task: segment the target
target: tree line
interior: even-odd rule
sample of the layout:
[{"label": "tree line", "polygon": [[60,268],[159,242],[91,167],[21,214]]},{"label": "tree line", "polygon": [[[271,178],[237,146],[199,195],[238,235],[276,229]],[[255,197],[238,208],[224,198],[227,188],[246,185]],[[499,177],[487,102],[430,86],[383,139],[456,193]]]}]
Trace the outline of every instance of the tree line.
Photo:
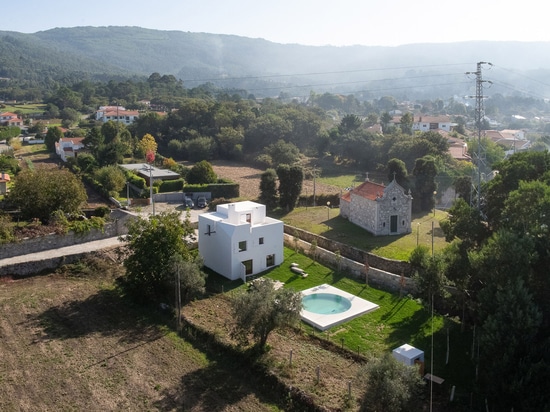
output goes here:
[{"label": "tree line", "polygon": [[[480,209],[473,207],[463,199],[458,199],[451,208],[447,219],[440,223],[449,244],[442,253],[433,255],[424,247],[417,247],[411,257],[411,263],[416,269],[418,284],[425,302],[429,305],[434,300],[436,305],[458,315],[463,324],[476,329],[475,340],[472,349],[472,357],[479,372],[479,391],[488,397],[490,407],[496,410],[546,410],[550,405],[550,397],[545,388],[550,377],[550,303],[550,278],[547,273],[550,262],[550,153],[546,151],[518,153],[492,166],[497,172],[495,178],[483,184]],[[454,292],[449,294],[450,286]]]}]

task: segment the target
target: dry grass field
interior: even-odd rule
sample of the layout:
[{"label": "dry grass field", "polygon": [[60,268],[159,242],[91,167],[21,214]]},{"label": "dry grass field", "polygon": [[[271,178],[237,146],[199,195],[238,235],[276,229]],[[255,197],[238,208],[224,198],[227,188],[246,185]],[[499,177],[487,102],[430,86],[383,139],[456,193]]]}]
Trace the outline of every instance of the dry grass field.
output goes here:
[{"label": "dry grass field", "polygon": [[[107,256],[87,261],[75,272],[57,273],[18,280],[0,279],[0,411],[143,411],[147,410],[172,411],[280,411],[271,394],[262,392],[238,365],[230,359],[219,359],[214,355],[207,355],[173,333],[170,328],[162,325],[163,315],[127,304],[114,290],[114,280],[122,268]],[[155,315],[162,321],[155,322]]]},{"label": "dry grass field", "polygon": [[[259,193],[260,177],[264,170],[254,167],[248,166],[244,166],[240,163],[228,161],[217,160],[212,162],[213,168],[218,177],[230,179],[240,184],[240,197],[247,200],[257,200]],[[326,185],[316,182],[316,193],[321,194],[333,194],[340,193],[340,188],[334,186]],[[313,181],[309,180],[304,180],[302,190],[302,194],[307,194],[312,195],[313,191]]]}]

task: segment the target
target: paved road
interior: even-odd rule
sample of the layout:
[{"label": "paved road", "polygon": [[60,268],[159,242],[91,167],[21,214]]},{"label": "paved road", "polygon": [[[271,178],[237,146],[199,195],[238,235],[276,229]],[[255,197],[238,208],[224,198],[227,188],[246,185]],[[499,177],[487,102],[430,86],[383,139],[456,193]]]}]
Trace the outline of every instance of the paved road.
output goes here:
[{"label": "paved road", "polygon": [[[0,260],[0,267],[27,262],[38,261],[51,258],[74,255],[108,248],[122,244],[117,237],[104,239],[55,249],[52,249],[40,252],[17,256]],[[159,213],[163,211],[173,210],[175,206],[167,203],[155,204],[155,213]],[[198,215],[207,211],[206,209],[199,210],[195,209],[190,211],[191,215],[190,219],[193,223],[198,221]],[[152,208],[148,206],[140,209],[139,215],[145,217],[152,212]],[[182,213],[183,219],[186,215]]]},{"label": "paved road", "polygon": [[104,249],[122,244],[117,237],[105,239],[54,249],[23,255],[7,258],[0,260],[0,267],[4,266],[35,261],[40,261],[46,259],[65,256],[69,256]]}]

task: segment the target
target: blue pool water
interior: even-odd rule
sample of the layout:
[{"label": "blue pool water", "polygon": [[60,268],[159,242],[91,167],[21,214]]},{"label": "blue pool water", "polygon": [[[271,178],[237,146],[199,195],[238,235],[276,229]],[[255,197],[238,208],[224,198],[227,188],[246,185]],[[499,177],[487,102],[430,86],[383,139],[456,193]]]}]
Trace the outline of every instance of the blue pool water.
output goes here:
[{"label": "blue pool water", "polygon": [[315,294],[311,294],[303,297],[302,300],[303,308],[307,311],[319,314],[335,314],[347,311],[351,306],[351,301],[344,297],[335,294],[325,293],[319,293]]}]

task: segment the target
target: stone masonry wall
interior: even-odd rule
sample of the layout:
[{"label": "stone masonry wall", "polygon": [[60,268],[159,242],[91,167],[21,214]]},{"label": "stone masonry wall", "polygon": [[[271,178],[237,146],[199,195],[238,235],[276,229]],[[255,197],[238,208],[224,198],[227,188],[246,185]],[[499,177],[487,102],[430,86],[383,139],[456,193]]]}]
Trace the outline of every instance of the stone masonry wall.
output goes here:
[{"label": "stone masonry wall", "polygon": [[60,235],[54,234],[37,238],[27,239],[20,242],[5,244],[0,246],[0,259],[8,258],[53,249],[104,239],[112,237],[116,237],[127,233],[127,229],[125,225],[126,219],[124,215],[119,218],[113,220],[105,225],[104,230],[100,230],[94,229],[89,232],[83,234],[79,234],[72,232]]},{"label": "stone masonry wall", "polygon": [[357,248],[335,241],[326,238],[289,225],[284,225],[284,232],[292,237],[296,236],[309,244],[316,238],[318,247],[334,253],[339,250],[341,256],[356,262],[361,262],[363,265],[366,260],[370,267],[378,269],[387,272],[410,277],[412,273],[411,265],[408,262],[386,259]]},{"label": "stone masonry wall", "polygon": [[[416,291],[414,280],[409,277],[392,273],[370,266],[366,274],[364,264],[342,256],[320,247],[317,247],[315,253],[315,260],[318,262],[331,268],[345,272],[352,277],[363,281],[367,284],[393,293],[408,294],[414,295]],[[311,244],[302,240],[298,240],[298,244],[296,245],[294,237],[286,233],[284,241],[286,246],[290,248],[298,247],[300,252],[312,257],[310,248]]]}]

